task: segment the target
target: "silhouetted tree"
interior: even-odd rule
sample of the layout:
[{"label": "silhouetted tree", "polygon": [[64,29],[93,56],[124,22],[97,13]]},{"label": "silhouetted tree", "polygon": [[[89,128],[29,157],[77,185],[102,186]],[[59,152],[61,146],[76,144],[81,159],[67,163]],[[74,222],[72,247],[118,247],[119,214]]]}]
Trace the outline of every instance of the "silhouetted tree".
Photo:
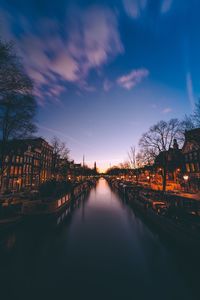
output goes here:
[{"label": "silhouetted tree", "polygon": [[32,91],[33,85],[31,80],[27,75],[24,70],[20,61],[19,57],[16,55],[14,47],[12,43],[7,43],[0,40],[0,97],[6,96],[6,97],[12,93],[12,97],[15,94],[28,94],[32,93]]},{"label": "silhouetted tree", "polygon": [[168,159],[167,152],[172,146],[175,139],[182,144],[183,140],[183,136],[182,123],[177,119],[172,119],[167,122],[165,121],[161,121],[154,125],[150,127],[149,131],[143,134],[142,138],[140,139],[139,144],[143,153],[151,160],[154,161],[157,156],[162,152],[163,152],[163,170],[162,174],[163,182],[163,191],[165,191],[166,187],[166,181],[167,171]]},{"label": "silhouetted tree", "polygon": [[192,129],[195,127],[199,128],[200,126],[200,97],[197,102],[195,104],[195,108],[193,113],[190,117],[192,121],[194,127]]},{"label": "silhouetted tree", "polygon": [[69,159],[69,155],[70,151],[69,149],[64,142],[61,141],[58,137],[54,136],[51,141],[51,145],[53,148],[53,154],[62,159],[67,159],[67,160]]},{"label": "silhouetted tree", "polygon": [[137,167],[136,156],[136,151],[134,146],[131,146],[129,151],[128,154],[129,163],[131,168],[134,169]]},{"label": "silhouetted tree", "polygon": [[70,151],[69,149],[64,142],[61,141],[58,137],[54,136],[51,141],[51,145],[53,148],[53,169],[52,171],[55,177],[59,174],[62,178],[66,179],[68,173],[68,169],[69,155]]},{"label": "silhouetted tree", "polygon": [[9,43],[5,43],[0,40],[0,127],[1,145],[0,166],[1,188],[2,186],[2,180],[4,175],[5,169],[5,160],[7,148],[8,141],[13,138],[20,138],[29,137],[36,131],[36,127],[34,123],[34,119],[36,112],[37,105],[32,93],[33,86],[31,80],[24,71],[22,66],[18,58],[14,53],[13,45]]}]

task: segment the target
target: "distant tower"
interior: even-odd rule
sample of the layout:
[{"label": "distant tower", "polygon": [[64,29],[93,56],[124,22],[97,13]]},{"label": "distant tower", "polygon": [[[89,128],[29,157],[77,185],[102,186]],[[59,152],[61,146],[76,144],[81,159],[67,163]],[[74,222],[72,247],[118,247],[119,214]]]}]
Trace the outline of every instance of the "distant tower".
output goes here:
[{"label": "distant tower", "polygon": [[177,141],[177,139],[174,139],[173,142],[173,148],[174,150],[178,150],[179,148]]},{"label": "distant tower", "polygon": [[83,154],[83,169],[85,166],[85,156]]},{"label": "distant tower", "polygon": [[94,163],[94,171],[96,172],[97,171],[96,160]]}]

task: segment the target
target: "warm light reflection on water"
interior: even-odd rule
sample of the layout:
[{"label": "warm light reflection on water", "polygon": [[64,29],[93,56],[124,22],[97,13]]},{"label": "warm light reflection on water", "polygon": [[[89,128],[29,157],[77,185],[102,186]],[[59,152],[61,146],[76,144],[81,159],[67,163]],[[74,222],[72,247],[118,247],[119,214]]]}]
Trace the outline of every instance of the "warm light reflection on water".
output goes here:
[{"label": "warm light reflection on water", "polygon": [[67,299],[71,300],[82,299],[159,299],[195,299],[198,276],[193,269],[179,261],[182,250],[181,248],[178,255],[165,243],[161,241],[157,234],[149,229],[143,222],[116,194],[112,192],[107,182],[102,178],[98,183],[96,188],[93,188],[87,198],[76,202],[75,208],[66,213],[66,218],[60,217],[61,223],[57,229],[53,227],[44,228],[32,223],[19,229],[15,234],[15,240],[12,253],[4,254],[4,259],[1,258],[1,283],[6,289],[7,294],[10,294],[10,299],[14,299],[13,293],[21,298],[26,292],[30,296],[46,299]]}]

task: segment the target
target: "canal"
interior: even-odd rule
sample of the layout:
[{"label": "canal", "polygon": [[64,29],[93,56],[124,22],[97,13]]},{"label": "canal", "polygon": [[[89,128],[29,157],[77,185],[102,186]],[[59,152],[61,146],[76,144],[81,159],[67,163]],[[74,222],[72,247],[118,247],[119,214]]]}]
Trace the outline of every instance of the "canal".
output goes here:
[{"label": "canal", "polygon": [[[36,222],[28,222],[2,238],[0,246],[1,281],[1,299],[67,299],[71,300],[82,299],[171,299],[199,299],[198,290],[198,280],[199,276],[197,263],[185,260],[182,249],[178,249],[164,240],[153,230],[126,204],[110,188],[106,180],[101,178],[85,199],[80,200],[69,210],[55,222],[54,226],[49,224],[45,226]],[[186,256],[190,258],[189,252]]]}]

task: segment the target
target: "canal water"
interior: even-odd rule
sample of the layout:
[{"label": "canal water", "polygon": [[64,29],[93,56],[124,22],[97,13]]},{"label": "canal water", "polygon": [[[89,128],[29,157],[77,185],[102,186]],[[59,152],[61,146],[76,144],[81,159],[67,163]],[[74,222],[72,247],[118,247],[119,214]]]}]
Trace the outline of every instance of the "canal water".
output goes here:
[{"label": "canal water", "polygon": [[106,180],[102,178],[98,182],[96,187],[92,189],[87,197],[78,201],[52,224],[42,224],[33,221],[26,222],[16,230],[2,237],[0,245],[0,271],[1,299],[67,299],[71,300],[82,299],[134,299],[138,300],[143,299],[199,299],[198,287],[199,275],[197,266],[198,262],[190,260],[190,253],[186,253],[187,261],[184,257],[182,249],[178,249],[175,245],[170,245],[153,230],[115,193],[111,190]]}]

